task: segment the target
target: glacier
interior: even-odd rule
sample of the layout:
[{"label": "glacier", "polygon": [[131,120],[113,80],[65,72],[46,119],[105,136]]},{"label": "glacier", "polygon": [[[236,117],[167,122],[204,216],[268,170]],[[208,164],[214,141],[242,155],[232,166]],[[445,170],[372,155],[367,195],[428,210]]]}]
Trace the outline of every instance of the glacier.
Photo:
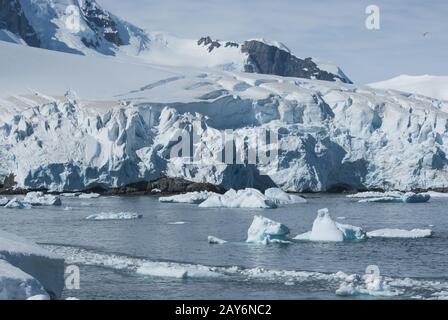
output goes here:
[{"label": "glacier", "polygon": [[[448,106],[446,102],[423,97],[342,83],[265,75],[190,68],[167,67],[162,69],[145,65],[140,68],[124,63],[118,66],[107,59],[80,57],[0,42],[0,66],[19,81],[13,81],[4,75],[0,79],[0,182],[12,174],[17,188],[73,192],[97,187],[114,188],[137,182],[154,180],[164,176],[176,177],[238,189],[249,187],[260,189],[278,187],[285,191],[306,192],[379,189],[384,190],[445,190],[448,185],[447,165]],[[222,147],[219,138],[227,130],[232,130],[234,134],[254,139],[261,130],[275,130],[278,134],[278,160],[275,166],[218,163],[214,156]],[[168,156],[173,148],[172,135],[177,130],[199,133],[203,161],[199,164]],[[35,54],[42,62],[51,60],[54,65],[68,65],[66,72],[74,72],[71,85],[66,86],[58,82],[62,75],[55,69],[48,70],[48,78],[41,82],[35,75],[41,65],[19,65]],[[91,69],[93,82],[101,74],[94,92],[78,69]],[[117,68],[134,74],[127,82],[109,72],[118,72]],[[146,76],[154,85],[134,91]],[[82,99],[72,92],[63,95],[67,87],[80,88]],[[26,95],[25,86],[40,90]],[[10,61],[21,54],[23,59]],[[172,73],[183,74],[172,79]],[[22,70],[19,78],[14,70]],[[15,87],[23,81],[23,87]]]}]

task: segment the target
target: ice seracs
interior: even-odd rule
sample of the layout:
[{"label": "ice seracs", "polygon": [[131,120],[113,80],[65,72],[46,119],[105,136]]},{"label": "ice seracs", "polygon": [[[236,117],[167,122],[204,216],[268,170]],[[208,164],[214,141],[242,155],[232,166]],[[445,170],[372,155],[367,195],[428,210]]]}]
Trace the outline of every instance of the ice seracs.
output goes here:
[{"label": "ice seracs", "polygon": [[252,224],[248,230],[248,234],[246,242],[251,243],[267,244],[272,243],[289,243],[291,239],[287,238],[290,231],[288,227],[280,223],[264,217],[259,215],[255,215]]},{"label": "ice seracs", "polygon": [[64,259],[46,250],[27,240],[9,233],[0,230],[0,299],[27,299],[33,296],[40,295],[53,298],[60,298],[64,285]]},{"label": "ice seracs", "polygon": [[95,214],[87,216],[85,219],[88,220],[131,220],[140,219],[144,216],[143,215],[135,213],[129,212],[120,212],[116,213],[112,212],[105,212],[103,213]]},{"label": "ice seracs", "polygon": [[53,195],[47,195],[42,192],[28,192],[24,199],[24,201],[34,206],[58,206],[62,205],[62,203],[60,197]]},{"label": "ice seracs", "polygon": [[402,229],[384,228],[385,229],[380,229],[368,232],[367,231],[367,236],[370,238],[424,238],[431,237],[433,234],[432,230],[428,229],[418,229],[406,230]]},{"label": "ice seracs", "polygon": [[341,224],[336,222],[332,219],[328,209],[324,208],[319,210],[316,218],[313,223],[312,230],[308,232],[299,235],[294,238],[296,240],[321,241],[326,242],[338,242],[356,240],[362,240],[366,239],[366,233],[362,228],[346,224]]},{"label": "ice seracs", "polygon": [[277,208],[276,204],[271,200],[267,198],[264,194],[257,190],[252,188],[247,188],[240,190],[236,191],[232,189],[228,191],[222,195],[216,194],[212,195],[206,200],[199,205],[199,207],[204,208],[265,208],[263,209],[272,208]]},{"label": "ice seracs", "polygon": [[301,203],[306,203],[307,201],[303,198],[297,195],[289,194],[285,192],[279,188],[268,188],[270,189],[266,189],[264,193],[268,200],[272,201],[274,203],[279,206],[292,204]]}]

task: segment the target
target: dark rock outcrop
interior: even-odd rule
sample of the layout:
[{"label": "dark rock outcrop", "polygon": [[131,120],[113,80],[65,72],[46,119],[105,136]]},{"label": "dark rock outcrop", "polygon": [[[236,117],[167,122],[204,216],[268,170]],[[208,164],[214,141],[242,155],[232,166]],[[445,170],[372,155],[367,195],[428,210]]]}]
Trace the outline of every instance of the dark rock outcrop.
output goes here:
[{"label": "dark rock outcrop", "polygon": [[95,47],[95,48],[99,46],[103,37],[107,41],[116,45],[116,46],[120,46],[124,44],[124,41],[120,37],[116,24],[109,13],[98,6],[96,2],[91,0],[85,0],[81,8],[82,13],[87,23],[91,29],[95,31],[97,38],[94,42],[86,39],[82,39],[85,45],[91,47]]},{"label": "dark rock outcrop", "polygon": [[287,51],[260,41],[252,40],[244,42],[241,48],[242,52],[247,54],[248,56],[246,65],[244,66],[245,72],[267,74],[290,77],[296,77],[329,81],[334,81],[339,80],[348,83],[352,82],[345,77],[344,77],[330,73],[326,71],[319,69],[317,65],[313,62],[311,58],[299,59]]}]

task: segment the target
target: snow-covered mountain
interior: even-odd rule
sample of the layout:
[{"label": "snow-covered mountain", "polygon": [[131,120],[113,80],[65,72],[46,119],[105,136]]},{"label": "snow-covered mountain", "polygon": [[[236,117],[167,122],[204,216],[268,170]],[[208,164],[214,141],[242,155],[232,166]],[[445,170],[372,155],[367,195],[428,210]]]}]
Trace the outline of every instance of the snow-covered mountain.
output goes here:
[{"label": "snow-covered mountain", "polygon": [[198,40],[178,38],[161,33],[148,33],[106,11],[94,0],[0,0],[0,40],[53,50],[86,55],[99,54],[118,56],[128,59],[132,58],[147,63],[183,66],[211,67],[221,69],[315,79],[351,83],[350,79],[337,66],[317,62],[310,58],[300,58],[291,53],[287,47],[281,44],[260,39],[249,40],[242,43],[215,40],[208,36]]},{"label": "snow-covered mountain", "polygon": [[[0,179],[13,174],[18,187],[67,191],[101,186],[107,188],[167,176],[237,188],[246,186],[267,187],[275,184],[288,191],[317,191],[351,189],[446,189],[448,185],[448,143],[448,103],[422,96],[336,82],[229,71],[201,67],[167,66],[121,61],[109,56],[83,56],[66,54],[0,42]],[[275,166],[232,164],[224,165],[215,158],[222,147],[219,137],[228,129],[241,136],[248,137],[248,144],[257,137],[259,129],[274,130],[279,136],[279,157]],[[203,163],[190,163],[181,158],[168,157],[173,149],[172,133],[177,129],[194,130],[201,138]]]},{"label": "snow-covered mountain", "polygon": [[115,55],[120,47],[132,48],[135,55],[146,49],[149,43],[148,37],[142,30],[104,10],[93,0],[1,0],[0,5],[0,39],[4,40],[52,50],[81,54],[86,54],[92,52],[97,52],[102,54]]},{"label": "snow-covered mountain", "polygon": [[438,76],[424,75],[420,76],[400,75],[400,76],[387,80],[370,84],[368,85],[374,88],[385,89],[389,89],[418,94],[442,100],[448,100],[448,76]]}]

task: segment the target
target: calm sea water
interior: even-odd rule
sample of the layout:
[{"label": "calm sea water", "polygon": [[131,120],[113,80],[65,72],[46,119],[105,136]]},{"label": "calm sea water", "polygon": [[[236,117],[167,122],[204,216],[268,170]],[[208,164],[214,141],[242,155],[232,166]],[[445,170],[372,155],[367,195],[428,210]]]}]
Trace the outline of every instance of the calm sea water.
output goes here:
[{"label": "calm sea water", "polygon": [[[389,282],[395,299],[415,297],[432,298],[448,294],[448,199],[433,199],[427,204],[359,204],[341,195],[307,195],[308,203],[268,210],[226,209],[202,209],[195,205],[159,203],[155,197],[102,197],[95,199],[63,198],[63,207],[38,207],[28,210],[14,210],[0,209],[0,221],[1,229],[23,236],[39,243],[67,258],[67,263],[79,265],[81,276],[81,289],[64,291],[64,296],[85,299],[339,299],[362,299],[385,298],[361,293],[342,298],[334,293],[345,282],[338,278],[338,271],[363,275],[367,266],[376,265]],[[301,242],[289,244],[255,245],[244,242],[254,215],[259,214],[286,224],[291,230],[293,236],[310,230],[318,209],[327,207],[336,221],[362,227],[368,231],[383,228],[431,228],[435,233],[433,237],[421,239],[370,239],[362,242],[330,243]],[[87,215],[103,212],[119,212],[123,211],[143,214],[143,219],[124,221],[96,221],[84,220]],[[211,245],[206,241],[209,234],[229,241],[222,245]]]}]

